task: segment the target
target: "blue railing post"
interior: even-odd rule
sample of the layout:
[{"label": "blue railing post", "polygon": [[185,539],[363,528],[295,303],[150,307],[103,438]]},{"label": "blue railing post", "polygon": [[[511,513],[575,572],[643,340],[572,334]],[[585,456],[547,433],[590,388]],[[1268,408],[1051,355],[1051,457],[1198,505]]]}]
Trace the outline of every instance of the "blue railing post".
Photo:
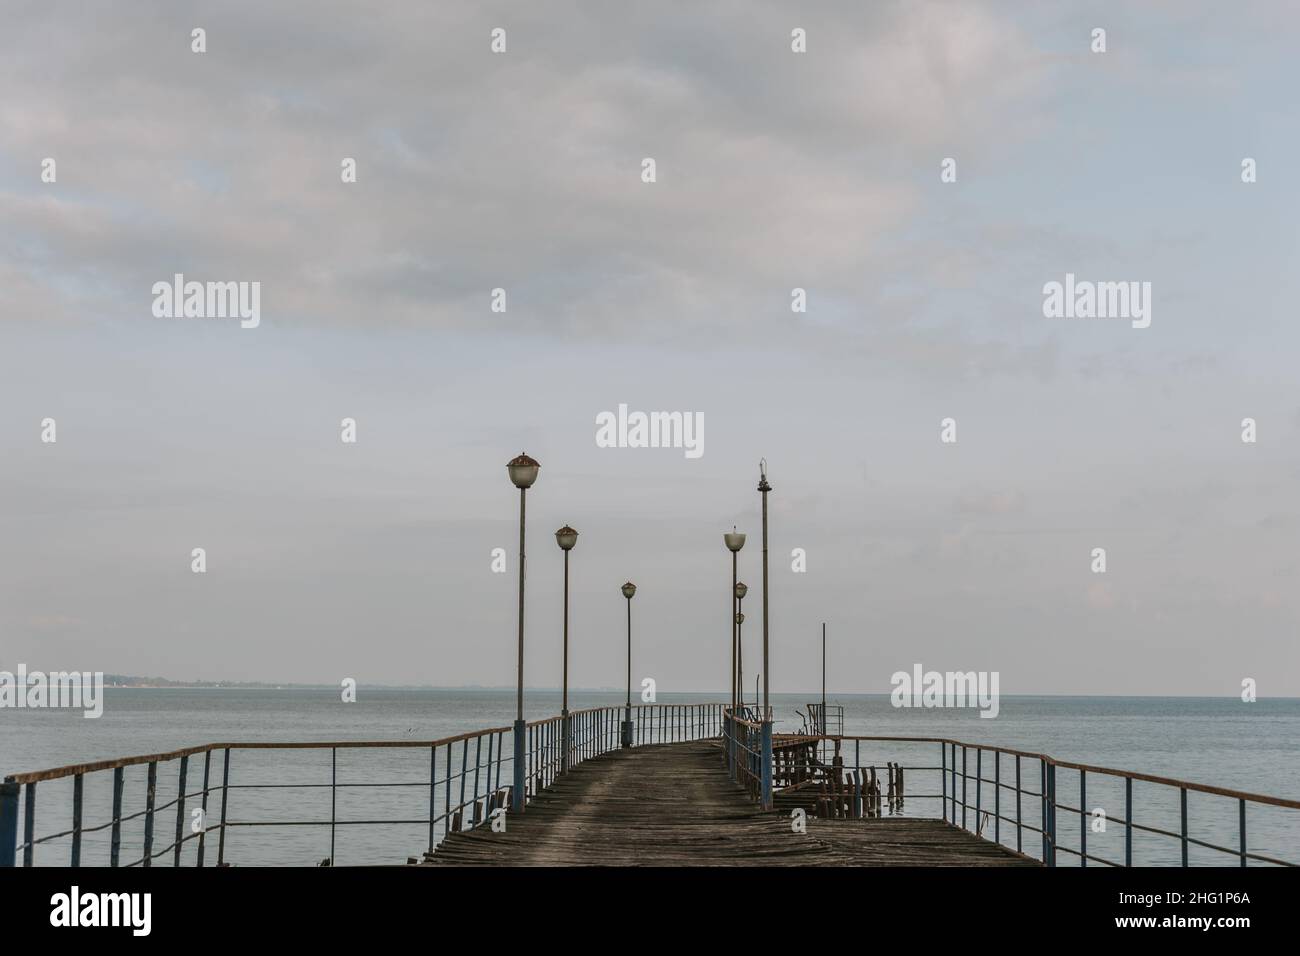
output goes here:
[{"label": "blue railing post", "polygon": [[20,785],[16,783],[5,782],[0,784],[0,867],[14,867],[16,863],[18,804]]},{"label": "blue railing post", "polygon": [[512,811],[516,813],[522,813],[524,809],[525,751],[526,745],[526,726],[523,719],[517,719],[514,723],[514,763],[512,805]]},{"label": "blue railing post", "polygon": [[761,770],[762,788],[762,808],[766,810],[773,809],[773,797],[772,793],[773,783],[773,757],[772,722],[769,718],[762,723],[762,766]]}]

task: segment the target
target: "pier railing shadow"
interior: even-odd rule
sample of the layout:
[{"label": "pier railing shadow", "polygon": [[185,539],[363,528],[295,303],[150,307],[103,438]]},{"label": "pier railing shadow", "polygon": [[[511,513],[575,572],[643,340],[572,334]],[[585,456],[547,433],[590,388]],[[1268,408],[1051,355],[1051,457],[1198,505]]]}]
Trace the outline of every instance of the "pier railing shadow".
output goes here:
[{"label": "pier railing shadow", "polygon": [[[732,714],[728,707],[723,713],[723,760],[731,776],[756,802],[787,813],[799,808],[820,818],[856,820],[895,816],[938,819],[1054,868],[1059,863],[1121,867],[1139,865],[1293,866],[1298,864],[1267,848],[1274,844],[1292,846],[1300,820],[1300,801],[1148,774],[1058,760],[1049,755],[939,738],[794,734],[771,734],[768,757],[771,786],[765,794],[761,716],[752,710]],[[920,781],[921,789],[908,792],[907,781]]]},{"label": "pier railing shadow", "polygon": [[[435,740],[211,743],[169,752],[119,758],[7,776],[0,786],[0,866],[34,866],[41,847],[41,863],[76,866],[231,865],[229,836],[246,828],[260,832],[328,830],[328,840],[296,842],[300,864],[306,852],[323,865],[336,865],[341,835],[355,828],[386,827],[427,828],[427,854],[450,833],[490,824],[493,814],[509,808],[514,767],[513,729],[498,727]],[[721,734],[722,704],[635,704],[569,712],[567,748],[563,714],[526,724],[525,795],[529,802],[565,769],[621,748],[621,723],[630,716],[635,746],[715,738]],[[266,836],[249,858],[258,863],[285,862]],[[39,820],[58,820],[51,833],[38,830],[38,784],[41,792]],[[351,796],[356,813],[341,812],[340,799]]]}]

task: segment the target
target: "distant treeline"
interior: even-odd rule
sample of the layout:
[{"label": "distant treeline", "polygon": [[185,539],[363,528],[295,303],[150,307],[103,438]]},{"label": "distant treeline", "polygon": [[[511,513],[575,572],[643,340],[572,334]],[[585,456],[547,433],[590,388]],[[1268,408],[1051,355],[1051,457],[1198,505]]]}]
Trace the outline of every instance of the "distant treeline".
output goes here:
[{"label": "distant treeline", "polygon": [[175,680],[159,677],[112,674],[104,674],[104,686],[117,687],[167,687],[190,688],[272,688],[319,686],[251,681],[223,681]]}]

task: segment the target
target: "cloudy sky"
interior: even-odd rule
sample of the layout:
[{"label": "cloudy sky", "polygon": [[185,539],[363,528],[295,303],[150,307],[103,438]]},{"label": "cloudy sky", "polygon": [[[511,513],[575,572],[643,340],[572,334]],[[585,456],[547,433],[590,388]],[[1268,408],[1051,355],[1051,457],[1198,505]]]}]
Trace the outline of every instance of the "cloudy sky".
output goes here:
[{"label": "cloudy sky", "polygon": [[[654,676],[661,691],[722,689],[727,681],[729,558],[720,536],[734,524],[751,535],[740,564],[751,590],[746,651],[760,634],[757,461],[770,462],[772,691],[802,691],[818,685],[820,622],[829,622],[832,692],[886,692],[895,669],[999,670],[1002,693],[1234,694],[1253,676],[1262,696],[1300,695],[1300,335],[1297,331],[1296,10],[1286,3],[966,3],[248,2],[95,4],[10,0],[0,37],[0,664],[191,678],[513,685],[517,501],[503,465],[523,449],[543,463],[529,501],[528,684],[559,684],[561,559],[550,532],[568,522],[582,534],[573,556],[572,683],[588,687],[622,684],[625,578],[636,581],[634,677]],[[261,282],[261,323],[153,316],[151,286],[178,273],[192,279]],[[1043,317],[1043,283],[1079,278],[1152,283],[1152,323]],[[596,447],[594,418],[618,407],[702,413],[705,451]],[[357,419],[357,444],[340,442],[342,418]],[[194,547],[206,548],[208,573],[190,572]],[[357,183],[341,183],[342,158],[356,158]],[[509,551],[509,573],[491,572],[496,547]],[[807,289],[807,313],[791,312],[793,288]],[[42,419],[57,420],[57,443],[41,442]],[[791,571],[791,549],[806,549],[807,573]],[[939,442],[946,417],[957,420],[957,443]],[[807,53],[790,51],[792,29],[807,31]],[[207,52],[190,52],[193,28],[206,29]],[[489,50],[494,27],[506,29],[507,52]],[[506,289],[507,312],[491,311],[491,289]],[[1242,183],[1243,158],[1256,159],[1258,182]],[[1244,417],[1258,422],[1258,442],[1242,443]],[[1091,572],[1095,547],[1107,549],[1107,573]],[[940,182],[944,158],[956,159],[957,182]],[[655,158],[657,182],[641,182],[643,158]],[[57,182],[41,182],[44,158],[57,160]],[[1095,27],[1106,29],[1106,53],[1090,52]]]}]

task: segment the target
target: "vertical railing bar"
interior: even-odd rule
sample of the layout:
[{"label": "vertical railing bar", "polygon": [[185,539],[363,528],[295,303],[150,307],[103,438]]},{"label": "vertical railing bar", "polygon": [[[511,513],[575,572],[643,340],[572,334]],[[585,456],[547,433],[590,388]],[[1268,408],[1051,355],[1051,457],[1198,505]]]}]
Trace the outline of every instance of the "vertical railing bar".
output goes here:
[{"label": "vertical railing bar", "polygon": [[1132,867],[1132,841],[1133,831],[1132,778],[1125,776],[1125,867]]},{"label": "vertical railing bar", "polygon": [[224,748],[222,782],[222,797],[219,838],[218,853],[218,867],[224,866],[224,850],[226,839],[226,832],[229,774],[231,753],[229,747]]},{"label": "vertical railing bar", "polygon": [[114,768],[112,802],[112,821],[110,851],[110,867],[118,867],[120,856],[121,828],[121,814],[124,779],[124,770],[121,766]]},{"label": "vertical railing bar", "polygon": [[1080,867],[1087,867],[1087,832],[1088,828],[1086,802],[1086,771],[1080,769],[1079,774],[1080,796]]},{"label": "vertical railing bar", "polygon": [[[480,772],[480,765],[482,754],[482,734],[476,738],[476,759],[474,781],[474,802],[473,825],[477,826],[482,822],[480,818],[480,803],[479,794]],[[488,760],[491,761],[491,746],[489,737],[489,753]]]},{"label": "vertical railing bar", "polygon": [[211,757],[211,749],[204,751],[204,770],[200,812],[200,826],[196,858],[196,867],[202,868],[204,863],[206,833],[208,828],[208,817],[207,813],[208,805],[209,780]]},{"label": "vertical railing bar", "polygon": [[146,868],[151,867],[154,821],[157,765],[157,761],[150,761],[148,767],[144,837],[144,848],[142,866]]},{"label": "vertical railing bar", "polygon": [[955,825],[957,821],[957,781],[958,777],[956,751],[956,742],[951,743],[951,763],[952,785],[951,789],[952,813],[952,821]]},{"label": "vertical railing bar", "polygon": [[967,793],[967,745],[962,744],[962,828],[967,829],[967,802],[968,798]]},{"label": "vertical railing bar", "polygon": [[184,813],[187,782],[188,755],[183,755],[180,760],[178,790],[176,828],[173,867],[179,867],[182,853],[182,840],[184,824]]},{"label": "vertical railing bar", "polygon": [[35,806],[35,782],[30,782],[25,785],[24,800],[24,835],[23,864],[24,868],[33,866],[34,854],[34,828]]},{"label": "vertical railing bar", "polygon": [[451,832],[451,744],[447,743],[447,760],[446,787],[447,799],[442,801],[442,835],[445,836]]},{"label": "vertical railing bar", "polygon": [[495,796],[497,790],[500,786],[500,769],[503,756],[500,745],[500,733],[497,736],[496,759],[496,783],[495,788],[491,786],[492,780],[492,768],[491,761],[489,761],[489,790]]},{"label": "vertical railing bar", "polygon": [[337,748],[331,748],[331,800],[330,843],[330,866],[334,867],[336,850],[335,846],[337,817],[336,813],[337,797]]},{"label": "vertical railing bar", "polygon": [[80,867],[81,847],[81,837],[84,783],[84,775],[79,773],[74,776],[73,810],[73,827],[71,851],[71,867]]},{"label": "vertical railing bar", "polygon": [[11,781],[0,782],[0,868],[14,868],[16,861],[19,808],[18,808],[21,785]]},{"label": "vertical railing bar", "polygon": [[1246,808],[1246,801],[1243,799],[1239,799],[1239,833],[1240,867],[1247,867]]},{"label": "vertical railing bar", "polygon": [[461,812],[461,825],[460,829],[464,829],[464,815],[463,811],[466,803],[465,798],[465,793],[467,773],[468,739],[462,740],[462,769],[460,778],[459,804],[457,809]]},{"label": "vertical railing bar", "polygon": [[1181,863],[1182,867],[1188,867],[1188,849],[1189,851],[1188,835],[1187,791],[1185,787],[1180,787],[1180,807],[1181,829]]},{"label": "vertical railing bar", "polygon": [[446,745],[445,799],[444,808],[444,837],[450,832],[451,810],[451,785],[452,751],[453,744],[449,741]]},{"label": "vertical railing bar", "polygon": [[977,751],[976,810],[976,831],[977,835],[982,835],[982,824],[981,820],[982,806],[982,747],[977,745]]},{"label": "vertical railing bar", "polygon": [[1055,867],[1057,862],[1057,803],[1055,799],[1055,763],[1050,763],[1047,770],[1048,778],[1050,826],[1050,835],[1049,846],[1051,854],[1050,866]]},{"label": "vertical railing bar", "polygon": [[1022,794],[1021,771],[1021,756],[1017,754],[1015,760],[1016,800],[1016,842],[1017,852],[1023,852],[1022,839]]},{"label": "vertical railing bar", "polygon": [[993,751],[995,759],[995,776],[994,780],[995,786],[994,792],[995,802],[994,814],[995,836],[995,842],[1001,846],[1000,833],[1000,822],[1001,818],[1000,809],[1000,757],[1001,751],[996,749]]},{"label": "vertical railing bar", "polygon": [[858,800],[857,807],[859,819],[863,816],[862,809],[863,797],[861,775],[860,740],[855,739],[855,755],[854,759],[855,769],[855,779],[857,780]]},{"label": "vertical railing bar", "polygon": [[1047,765],[1045,759],[1040,758],[1040,774],[1041,778],[1040,791],[1041,826],[1042,838],[1042,861],[1045,866],[1049,865],[1048,860],[1048,818],[1047,803],[1048,799],[1047,792]]},{"label": "vertical railing bar", "polygon": [[[429,850],[433,850],[433,833],[434,821],[438,816],[437,804],[438,800],[438,745],[434,744],[429,750]],[[489,759],[489,767],[487,767],[487,780],[491,781],[491,768]]]},{"label": "vertical railing bar", "polygon": [[941,771],[942,793],[941,803],[943,818],[946,823],[949,817],[948,810],[948,790],[947,767],[947,744],[941,741]]}]

